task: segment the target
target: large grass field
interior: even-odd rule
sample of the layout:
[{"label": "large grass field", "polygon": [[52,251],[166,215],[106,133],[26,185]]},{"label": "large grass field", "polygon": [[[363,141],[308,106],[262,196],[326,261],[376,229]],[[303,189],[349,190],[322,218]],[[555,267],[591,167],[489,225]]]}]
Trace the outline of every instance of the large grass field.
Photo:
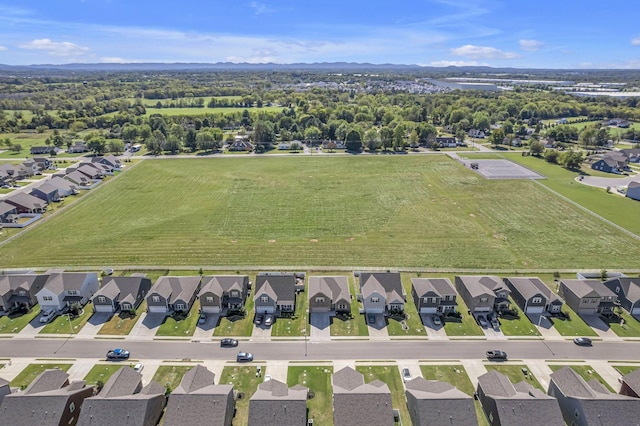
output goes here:
[{"label": "large grass field", "polygon": [[[6,267],[65,265],[281,265],[310,266],[321,265],[380,267],[384,266],[513,269],[532,268],[630,268],[629,260],[640,257],[640,246],[637,241],[548,192],[536,182],[509,180],[488,181],[442,155],[393,157],[320,157],[145,160],[106,185],[93,190],[91,196],[69,207],[67,211],[0,247],[0,257]],[[603,205],[610,199],[604,191],[590,192],[589,197],[601,197]],[[636,219],[640,213],[640,204],[625,206],[636,209]]]}]

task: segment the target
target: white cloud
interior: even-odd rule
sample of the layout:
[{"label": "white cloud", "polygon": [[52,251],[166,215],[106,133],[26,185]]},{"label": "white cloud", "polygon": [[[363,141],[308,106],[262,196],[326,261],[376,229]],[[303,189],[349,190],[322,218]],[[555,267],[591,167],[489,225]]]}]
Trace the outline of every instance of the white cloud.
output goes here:
[{"label": "white cloud", "polygon": [[257,2],[256,3],[255,1],[250,3],[250,7],[254,9],[254,14],[258,15],[266,13],[271,12],[271,8],[270,10],[265,4]]},{"label": "white cloud", "polygon": [[80,56],[90,52],[89,48],[80,46],[74,43],[64,41],[62,42],[55,42],[47,38],[43,39],[36,39],[24,44],[20,45],[21,48],[31,50],[41,50],[53,56],[67,57],[74,56]]},{"label": "white cloud", "polygon": [[636,37],[638,38],[635,38],[631,40],[631,44],[635,46],[640,46],[640,37]]},{"label": "white cloud", "polygon": [[439,67],[444,67],[455,66],[459,67],[470,66],[475,66],[484,65],[486,64],[481,64],[476,61],[455,61],[441,60],[439,61],[433,61],[429,63],[430,66]]},{"label": "white cloud", "polygon": [[520,57],[517,54],[503,51],[493,47],[470,45],[465,45],[460,47],[451,49],[451,53],[452,55],[465,57],[471,59],[512,59]]},{"label": "white cloud", "polygon": [[8,50],[8,48],[4,46],[1,46],[0,44],[0,51],[4,51]]},{"label": "white cloud", "polygon": [[523,39],[519,40],[520,49],[527,51],[536,51],[543,47],[544,46],[544,42],[536,40],[528,39]]}]

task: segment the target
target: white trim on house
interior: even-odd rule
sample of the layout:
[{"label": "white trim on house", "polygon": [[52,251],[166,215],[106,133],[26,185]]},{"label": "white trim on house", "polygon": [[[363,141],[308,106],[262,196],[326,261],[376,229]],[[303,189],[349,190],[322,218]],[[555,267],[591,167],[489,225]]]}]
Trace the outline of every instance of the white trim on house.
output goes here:
[{"label": "white trim on house", "polygon": [[110,305],[106,305],[94,304],[95,313],[96,312],[113,312],[113,307]]},{"label": "white trim on house", "polygon": [[153,313],[166,313],[167,311],[167,307],[165,306],[160,306],[148,305],[148,312]]},{"label": "white trim on house", "polygon": [[545,309],[544,306],[528,306],[526,310],[526,313],[529,314],[540,314],[544,313]]}]

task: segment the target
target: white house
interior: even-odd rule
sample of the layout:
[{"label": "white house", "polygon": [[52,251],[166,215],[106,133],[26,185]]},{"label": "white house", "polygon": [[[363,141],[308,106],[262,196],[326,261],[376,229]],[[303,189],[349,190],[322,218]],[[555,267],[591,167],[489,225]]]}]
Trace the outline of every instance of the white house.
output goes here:
[{"label": "white house", "polygon": [[98,275],[96,273],[72,272],[52,272],[43,287],[36,295],[37,299],[42,311],[49,309],[62,310],[74,303],[79,303],[84,306],[99,288]]}]

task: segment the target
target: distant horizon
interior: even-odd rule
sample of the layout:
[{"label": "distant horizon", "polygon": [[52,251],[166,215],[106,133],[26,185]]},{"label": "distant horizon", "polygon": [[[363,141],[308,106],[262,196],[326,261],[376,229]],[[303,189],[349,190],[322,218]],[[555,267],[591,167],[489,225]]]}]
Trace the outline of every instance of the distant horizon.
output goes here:
[{"label": "distant horizon", "polygon": [[412,64],[432,67],[463,66],[486,66],[498,68],[552,69],[640,69],[640,31],[636,23],[640,5],[626,0],[611,0],[604,5],[596,0],[583,0],[578,4],[548,0],[511,4],[503,0],[407,0],[401,3],[326,0],[318,3],[302,3],[291,0],[257,0],[205,2],[186,0],[177,3],[167,0],[128,2],[124,0],[69,0],[62,2],[39,0],[24,0],[18,4],[0,0],[0,63],[16,66],[59,65],[74,63],[218,63],[287,64],[341,62],[381,64]]}]

